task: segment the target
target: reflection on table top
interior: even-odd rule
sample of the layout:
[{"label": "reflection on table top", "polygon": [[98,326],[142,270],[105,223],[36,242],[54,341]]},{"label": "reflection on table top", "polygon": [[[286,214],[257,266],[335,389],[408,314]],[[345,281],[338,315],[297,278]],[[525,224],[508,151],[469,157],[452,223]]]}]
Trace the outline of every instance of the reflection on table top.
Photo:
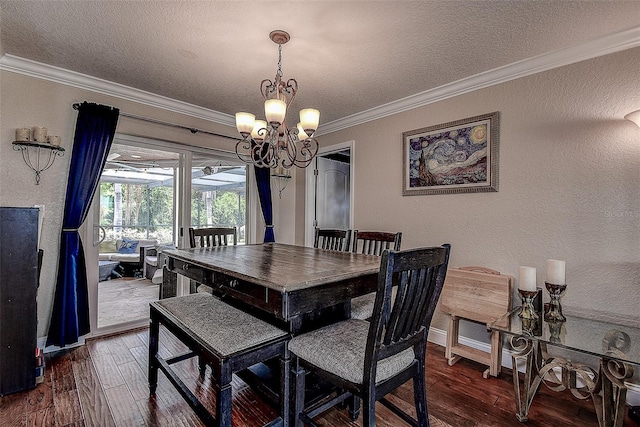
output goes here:
[{"label": "reflection on table top", "polygon": [[329,251],[306,247],[274,243],[268,244],[225,246],[184,250],[171,250],[163,251],[170,257],[200,266],[212,271],[227,274],[236,278],[253,282],[274,290],[284,293],[360,277],[379,274],[380,257],[336,251]]},{"label": "reflection on table top", "polygon": [[516,308],[498,319],[489,326],[493,330],[497,330],[512,336],[519,336],[545,343],[601,357],[619,360],[625,362],[640,365],[640,329],[576,316],[565,315],[567,320],[563,322],[548,322],[543,319],[544,313],[540,313],[539,323],[532,325],[525,323],[523,328],[523,321],[518,315],[521,310],[521,306]]}]

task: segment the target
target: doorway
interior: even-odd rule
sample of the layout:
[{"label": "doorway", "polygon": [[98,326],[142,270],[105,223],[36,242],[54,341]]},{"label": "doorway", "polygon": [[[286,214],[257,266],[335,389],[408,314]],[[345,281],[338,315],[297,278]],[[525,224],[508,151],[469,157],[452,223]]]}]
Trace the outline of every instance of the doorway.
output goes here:
[{"label": "doorway", "polygon": [[351,229],[353,224],[352,214],[353,206],[353,141],[329,147],[320,151],[307,171],[306,220],[305,245],[313,246],[314,227],[324,228]]}]

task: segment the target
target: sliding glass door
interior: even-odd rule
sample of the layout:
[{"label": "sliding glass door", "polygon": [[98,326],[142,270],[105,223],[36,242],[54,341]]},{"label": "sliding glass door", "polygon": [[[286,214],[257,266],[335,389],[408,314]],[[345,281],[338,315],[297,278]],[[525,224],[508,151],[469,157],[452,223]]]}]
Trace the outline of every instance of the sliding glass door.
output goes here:
[{"label": "sliding glass door", "polygon": [[112,146],[93,205],[93,245],[85,245],[89,273],[92,327],[94,336],[146,325],[148,321],[148,304],[158,298],[162,268],[157,262],[157,251],[166,248],[188,246],[187,233],[188,227],[223,226],[236,226],[243,242],[246,218],[246,168],[224,154],[198,149],[189,150],[181,145],[143,140],[139,138],[117,136]]},{"label": "sliding glass door", "polygon": [[244,244],[245,240],[246,208],[246,179],[247,173],[245,165],[214,158],[199,153],[194,155],[192,163],[191,182],[191,226],[195,228],[212,227],[236,227],[238,231],[239,244]]}]

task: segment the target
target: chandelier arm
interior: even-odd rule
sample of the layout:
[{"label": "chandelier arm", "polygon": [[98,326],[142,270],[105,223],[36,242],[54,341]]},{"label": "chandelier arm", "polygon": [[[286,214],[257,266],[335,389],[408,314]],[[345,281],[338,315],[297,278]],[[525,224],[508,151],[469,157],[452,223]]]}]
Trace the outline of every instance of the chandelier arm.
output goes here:
[{"label": "chandelier arm", "polygon": [[275,85],[275,83],[268,79],[263,79],[260,85],[260,90],[262,95],[265,100],[269,99],[269,93],[274,91],[273,88]]},{"label": "chandelier arm", "polygon": [[297,93],[298,89],[298,85],[296,80],[294,79],[289,79],[286,84],[285,86],[284,84],[283,91],[284,91],[290,95],[289,99],[287,103],[287,109],[293,102]]},{"label": "chandelier arm", "polygon": [[286,154],[286,158],[283,158],[281,163],[284,168],[289,169],[295,165],[297,154],[297,148],[295,142],[296,138],[296,134],[291,131],[292,130],[285,129],[284,137],[285,147],[280,151],[284,151]]},{"label": "chandelier arm", "polygon": [[[254,163],[251,161],[250,150],[251,146],[246,144],[251,141],[250,140],[246,140],[240,139],[242,140],[238,140],[235,146],[235,152],[238,158],[245,163],[250,164]],[[239,149],[239,147],[242,151],[246,151],[246,153],[242,153]],[[245,143],[244,145],[240,146],[241,143]]]},{"label": "chandelier arm", "polygon": [[261,167],[266,167],[269,163],[267,160],[269,156],[269,145],[262,142],[263,143],[257,143],[253,147],[251,151],[251,157],[256,166]]},{"label": "chandelier arm", "polygon": [[301,156],[301,159],[296,158],[294,162],[294,166],[301,168],[306,168],[313,160],[317,154],[319,149],[319,145],[318,141],[314,138],[309,138],[300,142],[302,143],[299,152]]}]

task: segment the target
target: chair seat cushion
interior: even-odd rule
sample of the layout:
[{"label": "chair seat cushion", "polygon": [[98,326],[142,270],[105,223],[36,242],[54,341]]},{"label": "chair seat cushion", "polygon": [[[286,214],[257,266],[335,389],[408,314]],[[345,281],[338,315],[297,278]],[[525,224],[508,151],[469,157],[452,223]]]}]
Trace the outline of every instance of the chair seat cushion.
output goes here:
[{"label": "chair seat cushion", "polygon": [[[351,299],[351,318],[363,320],[369,320],[372,316],[375,303],[376,294],[377,293],[373,292],[368,294],[356,297]],[[394,303],[397,292],[397,286],[392,287],[392,294],[391,301]]]},{"label": "chair seat cushion", "polygon": [[203,293],[196,293],[190,295],[159,300],[150,304],[160,306],[168,311],[180,321],[184,327],[200,338],[213,352],[223,357],[227,357],[250,350],[261,345],[286,337],[288,333],[247,313],[233,307],[213,296]]},{"label": "chair seat cushion", "polygon": [[[364,357],[369,327],[369,322],[358,319],[349,319],[293,338],[289,343],[289,350],[297,356],[317,367],[354,383],[363,384],[364,368]],[[376,375],[376,383],[379,383],[395,375],[412,364],[415,358],[413,349],[409,348],[398,354],[382,360],[378,363]]]},{"label": "chair seat cushion", "polygon": [[365,320],[369,319],[372,315],[375,303],[376,293],[375,292],[357,297],[351,299],[351,318],[356,319]]}]

